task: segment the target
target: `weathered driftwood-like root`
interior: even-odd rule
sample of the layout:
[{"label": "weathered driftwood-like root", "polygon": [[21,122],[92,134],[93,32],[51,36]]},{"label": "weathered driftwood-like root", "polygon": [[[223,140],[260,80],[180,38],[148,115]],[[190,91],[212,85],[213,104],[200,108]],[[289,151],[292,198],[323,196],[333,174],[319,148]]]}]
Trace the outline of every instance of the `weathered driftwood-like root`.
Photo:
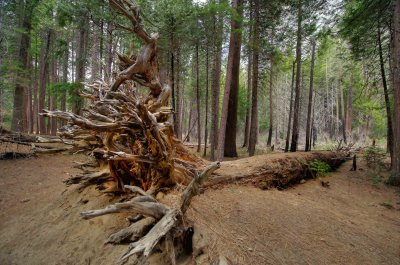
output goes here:
[{"label": "weathered driftwood-like root", "polygon": [[33,156],[37,154],[50,154],[62,152],[71,150],[71,147],[57,147],[46,145],[41,144],[44,143],[63,143],[61,139],[50,136],[46,137],[42,136],[33,136],[22,134],[12,133],[4,132],[0,137],[0,143],[20,145],[25,146],[29,146],[31,150],[27,150],[25,153],[19,152],[5,152],[0,155],[0,159],[6,159],[21,158]]},{"label": "weathered driftwood-like root", "polygon": [[154,224],[156,220],[152,217],[146,217],[117,232],[110,235],[108,239],[104,242],[106,243],[117,244],[122,243],[126,241],[134,242],[135,241],[142,237],[145,233],[147,233],[150,227]]},{"label": "weathered driftwood-like root", "polygon": [[[121,260],[125,260],[134,254],[147,258],[151,253],[155,246],[163,239],[169,256],[173,265],[175,261],[175,248],[173,243],[180,240],[182,245],[181,233],[176,233],[176,231],[184,231],[184,222],[182,222],[185,213],[188,208],[193,197],[198,194],[199,187],[214,171],[220,167],[220,162],[214,162],[205,168],[203,172],[195,177],[183,192],[180,201],[176,208],[170,208],[158,202],[152,197],[138,187],[124,186],[127,188],[142,195],[135,198],[128,202],[113,204],[103,209],[88,211],[80,214],[84,219],[88,219],[107,214],[126,212],[142,214],[146,217],[111,235],[106,241],[106,243],[120,243],[127,240],[136,241],[131,243],[127,252],[122,255]],[[156,224],[149,230],[147,229],[154,223]]]}]

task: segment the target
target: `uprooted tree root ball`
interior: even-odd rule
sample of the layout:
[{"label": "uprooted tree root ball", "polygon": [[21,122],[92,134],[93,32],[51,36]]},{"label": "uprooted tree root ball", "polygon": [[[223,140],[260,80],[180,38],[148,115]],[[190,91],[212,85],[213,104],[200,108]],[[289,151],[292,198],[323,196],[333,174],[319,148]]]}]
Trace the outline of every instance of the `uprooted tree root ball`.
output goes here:
[{"label": "uprooted tree root ball", "polygon": [[[110,7],[117,13],[131,21],[131,27],[117,25],[134,34],[145,43],[138,54],[133,47],[129,56],[119,54],[119,71],[111,84],[101,81],[85,85],[92,90],[81,91],[80,95],[90,101],[90,106],[83,110],[83,115],[60,111],[44,111],[42,115],[68,120],[68,125],[59,130],[59,135],[65,138],[75,139],[77,150],[87,150],[97,162],[78,165],[84,170],[84,174],[67,179],[66,184],[80,184],[80,192],[90,185],[96,185],[102,191],[112,193],[131,193],[140,195],[126,201],[114,204],[102,209],[83,212],[82,217],[87,219],[106,214],[124,212],[130,212],[137,215],[134,224],[110,236],[106,242],[111,243],[120,243],[129,238],[133,242],[120,259],[125,262],[132,254],[139,260],[145,260],[163,237],[163,247],[171,259],[171,263],[175,264],[176,257],[184,247],[186,226],[184,214],[189,206],[192,197],[197,194],[200,184],[219,166],[218,162],[210,165],[200,174],[197,167],[201,164],[201,160],[188,153],[179,141],[174,138],[172,126],[168,121],[173,110],[167,106],[171,90],[167,80],[162,84],[159,77],[157,54],[157,34],[148,34],[143,27],[138,7],[131,0],[110,0]],[[152,195],[177,183],[188,185],[183,194],[179,205],[174,208],[170,208],[158,202]],[[141,87],[146,87],[151,91],[147,98],[138,97],[137,90]]]}]

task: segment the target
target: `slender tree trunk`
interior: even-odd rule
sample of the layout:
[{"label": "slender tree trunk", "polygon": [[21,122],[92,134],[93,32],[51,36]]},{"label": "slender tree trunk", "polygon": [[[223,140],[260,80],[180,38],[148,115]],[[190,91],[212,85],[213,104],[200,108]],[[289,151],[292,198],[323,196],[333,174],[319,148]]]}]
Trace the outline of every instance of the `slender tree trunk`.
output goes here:
[{"label": "slender tree trunk", "polygon": [[200,109],[200,96],[199,77],[199,45],[197,41],[196,46],[196,99],[197,119],[197,133],[198,139],[197,152],[200,152],[201,148],[201,128]]},{"label": "slender tree trunk", "polygon": [[82,23],[79,29],[78,48],[77,52],[76,73],[76,77],[75,84],[76,82],[76,87],[73,92],[74,101],[72,108],[73,113],[77,114],[81,114],[81,110],[83,106],[83,101],[79,94],[83,87],[81,83],[85,81],[85,76],[86,70],[85,72],[86,58],[86,49],[88,37],[87,30],[87,18],[83,18]]},{"label": "slender tree trunk", "polygon": [[274,125],[273,122],[273,95],[274,77],[274,70],[275,72],[274,65],[274,56],[275,55],[271,54],[271,66],[270,71],[269,90],[269,130],[267,142],[267,146],[269,147],[271,146],[273,130]]},{"label": "slender tree trunk", "polygon": [[[57,67],[57,63],[56,59],[53,59],[51,67],[51,83],[54,84],[58,82]],[[55,91],[51,91],[50,98],[50,110],[56,110],[57,108],[57,92]],[[56,135],[57,129],[57,118],[53,117],[54,118],[49,118],[50,128],[50,135]],[[54,43],[55,37],[53,34],[53,45]]]},{"label": "slender tree trunk", "polygon": [[[68,67],[69,55],[69,51],[67,48],[65,52],[64,51],[63,68],[63,81],[64,83],[68,83]],[[62,111],[66,111],[67,92],[64,90],[61,91],[60,107]],[[66,124],[67,123],[63,120],[61,120],[59,126],[62,126]]]},{"label": "slender tree trunk", "polygon": [[93,22],[92,27],[92,35],[91,56],[91,82],[93,82],[98,79],[101,78],[100,59],[99,54],[99,47],[100,35],[99,30],[95,24]]},{"label": "slender tree trunk", "polygon": [[249,49],[248,62],[247,72],[248,74],[247,79],[247,83],[246,104],[247,102],[245,121],[245,125],[244,138],[242,147],[248,147],[249,140],[250,122],[251,117],[250,116],[250,110],[251,90],[251,53]]},{"label": "slender tree trunk", "polygon": [[219,106],[220,84],[221,69],[222,43],[223,24],[222,13],[217,13],[219,14],[214,15],[213,24],[213,29],[215,38],[214,39],[215,41],[213,46],[214,50],[213,54],[214,60],[213,58],[212,81],[212,91],[211,106],[212,118],[211,129],[210,154],[210,158],[212,161],[216,160],[215,149],[217,148],[218,138],[218,128]]},{"label": "slender tree trunk", "polygon": [[180,72],[181,68],[180,57],[180,49],[179,44],[177,48],[176,59],[177,70],[176,73],[176,116],[175,114],[176,124],[177,124],[175,130],[177,138],[180,139],[182,138],[182,111],[183,111],[182,106],[182,96],[180,80]]},{"label": "slender tree trunk", "polygon": [[352,118],[353,114],[352,103],[352,99],[353,81],[353,73],[351,73],[350,78],[350,82],[347,99],[347,103],[346,122],[346,136],[348,140],[352,141]]},{"label": "slender tree trunk", "polygon": [[341,85],[341,82],[339,81],[338,85],[340,93],[341,102],[341,106],[342,124],[342,130],[343,142],[346,143],[347,143],[346,130],[346,116],[345,112],[344,97],[343,89]]},{"label": "slender tree trunk", "polygon": [[[193,113],[194,112],[193,108],[191,108],[189,109],[188,126],[187,134],[186,138],[187,142],[190,142],[190,137],[193,126],[194,128],[193,122],[194,124]],[[193,103],[195,102],[191,102],[190,106],[193,106]]]},{"label": "slender tree trunk", "polygon": [[[227,71],[224,94],[223,105],[221,116],[221,120],[218,141],[218,160],[222,161],[224,156],[231,157],[237,157],[236,144],[237,114],[239,83],[240,60],[241,38],[241,32],[240,34],[241,22],[232,17],[231,24],[231,31],[228,56]],[[232,0],[232,8],[236,10],[240,18],[243,15],[242,0]]]},{"label": "slender tree trunk", "polygon": [[259,31],[259,0],[254,0],[254,10],[253,8],[254,16],[254,30],[253,39],[254,43],[253,52],[253,62],[252,60],[253,65],[252,88],[252,101],[251,116],[250,135],[248,151],[249,151],[249,156],[253,156],[255,154],[255,150],[257,138],[258,130],[258,88],[258,82],[259,46],[259,38],[260,40]]},{"label": "slender tree trunk", "polygon": [[[39,85],[40,83],[39,92],[38,107],[40,113],[45,107],[46,87],[48,78],[49,66],[49,56],[51,41],[51,29],[47,29],[45,35],[44,42],[42,45],[40,53],[40,70]],[[39,116],[39,133],[42,134],[46,134],[46,126],[45,119],[43,116]]]},{"label": "slender tree trunk", "polygon": [[109,83],[112,78],[112,69],[113,51],[113,45],[112,47],[113,41],[113,29],[111,23],[108,23],[107,28],[107,55],[106,68],[106,72],[105,74],[106,78],[104,79],[108,80]]},{"label": "slender tree trunk", "polygon": [[[178,78],[177,78],[179,90],[180,90],[180,114],[181,112],[180,119],[180,130],[181,138],[180,138],[182,141],[182,138],[184,130],[185,111],[185,103],[184,96],[185,84],[183,81],[181,86],[180,84],[180,71],[178,71]],[[180,51],[178,48],[178,58],[180,58]],[[179,62],[178,66],[180,67],[181,64]]]},{"label": "slender tree trunk", "polygon": [[34,6],[33,1],[26,0],[28,1],[20,1],[21,19],[21,37],[19,45],[18,62],[21,72],[18,77],[16,81],[14,95],[13,114],[12,118],[11,131],[22,132],[26,131],[27,127],[27,120],[25,108],[26,106],[26,90],[28,89],[28,85],[29,79],[27,73],[29,66],[29,59],[28,52],[30,45],[30,34],[31,28],[32,14]]},{"label": "slender tree trunk", "polygon": [[208,42],[207,40],[206,55],[206,62],[205,66],[206,72],[206,86],[205,105],[205,126],[204,131],[204,151],[203,156],[205,157],[207,154],[207,148],[208,128],[208,108],[209,86],[209,47]]},{"label": "slender tree trunk", "polygon": [[336,105],[336,123],[335,130],[336,138],[339,138],[339,125],[340,121],[339,106],[340,106],[339,103],[339,90],[337,87],[335,95]]},{"label": "slender tree trunk", "polygon": [[[4,99],[5,101],[4,94],[4,88],[1,84],[0,87],[0,127],[3,127],[4,115]],[[3,1],[1,2],[0,3],[0,36],[4,36],[4,9],[5,2]],[[4,42],[0,40],[0,64],[2,67],[4,58],[5,52]],[[1,66],[0,69],[0,76],[4,76],[4,71]]]},{"label": "slender tree trunk", "polygon": [[180,124],[179,123],[179,119],[177,118],[179,115],[179,110],[176,105],[176,101],[175,82],[175,56],[174,52],[175,48],[174,38],[175,26],[175,21],[173,17],[171,17],[170,26],[170,58],[171,82],[171,86],[172,98],[171,96],[172,102],[172,107],[174,111],[173,113],[174,129],[175,136],[178,137]]},{"label": "slender tree trunk", "polygon": [[315,51],[315,41],[313,40],[311,44],[312,46],[311,55],[310,84],[309,92],[308,109],[307,117],[306,132],[306,141],[305,150],[306,152],[311,150],[310,140],[311,138],[310,133],[311,135],[311,118],[312,112],[313,92],[313,79],[314,71]]},{"label": "slender tree trunk", "polygon": [[[247,99],[246,103],[247,103],[245,120],[245,124],[244,139],[242,147],[248,147],[249,143],[249,139],[250,125],[251,124],[250,119],[251,119],[250,112],[251,90],[251,79],[252,75],[251,71],[252,67],[252,54],[253,36],[252,38],[253,30],[252,23],[250,23],[249,26],[249,34],[248,47],[248,51],[247,78]],[[252,4],[252,0],[249,0],[249,15],[250,21],[253,21],[253,13],[251,8]]]},{"label": "slender tree trunk", "polygon": [[301,56],[302,34],[302,25],[301,27],[302,19],[302,4],[301,0],[298,0],[298,13],[297,30],[297,34],[296,57],[296,62],[297,66],[296,75],[295,98],[294,107],[294,111],[293,124],[291,144],[290,151],[292,152],[296,152],[297,148],[299,132],[299,123],[300,97],[301,65]]},{"label": "slender tree trunk", "polygon": [[292,71],[291,84],[290,103],[289,112],[288,123],[286,139],[285,148],[285,152],[287,152],[289,151],[289,147],[291,128],[291,123],[293,107],[293,95],[294,85],[295,71],[296,61],[293,61]]},{"label": "slender tree trunk", "polygon": [[385,103],[387,118],[387,150],[390,154],[391,158],[393,157],[393,132],[392,117],[392,113],[390,109],[390,105],[389,94],[386,79],[385,69],[384,64],[382,47],[381,36],[381,32],[380,25],[378,25],[378,46],[379,50],[380,66],[382,82],[384,93]]},{"label": "slender tree trunk", "polygon": [[[32,108],[33,124],[33,130],[35,134],[38,134],[39,132],[38,113],[38,101],[39,81],[39,65],[38,58],[37,54],[35,54],[34,71],[33,93],[33,104]],[[37,45],[37,37],[35,37],[36,43]]]},{"label": "slender tree trunk", "polygon": [[395,185],[400,186],[400,0],[395,0],[394,3],[393,25],[391,57],[392,59],[393,75],[392,79],[393,81],[394,103],[394,112],[393,127],[394,131],[393,136],[393,149],[392,170],[391,183]]},{"label": "slender tree trunk", "polygon": [[[27,97],[26,108],[27,126],[27,132],[31,134],[33,133],[33,94],[35,89],[34,86],[34,82],[32,74],[32,66],[30,66],[31,70],[30,77],[29,79],[31,83],[30,87],[27,90]],[[29,64],[31,65],[32,63],[30,62]],[[29,58],[32,59],[32,57]]]}]

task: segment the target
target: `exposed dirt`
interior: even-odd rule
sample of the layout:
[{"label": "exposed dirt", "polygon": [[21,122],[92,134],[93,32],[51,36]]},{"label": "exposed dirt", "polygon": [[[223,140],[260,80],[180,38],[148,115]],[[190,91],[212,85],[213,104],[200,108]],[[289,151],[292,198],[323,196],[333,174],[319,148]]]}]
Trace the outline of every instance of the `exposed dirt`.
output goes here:
[{"label": "exposed dirt", "polygon": [[[205,254],[196,258],[204,264],[209,264],[209,257],[225,256],[235,264],[400,264],[400,199],[399,190],[366,180],[366,168],[361,164],[362,171],[350,172],[350,161],[323,181],[330,181],[330,188],[321,187],[319,180],[311,180],[284,191],[259,189],[255,187],[231,184],[218,189],[209,189],[194,199],[188,213],[207,240],[208,247]],[[118,199],[100,193],[92,187],[79,194],[73,185],[67,189],[61,180],[80,171],[73,168],[73,161],[82,161],[86,157],[57,154],[17,160],[0,161],[0,264],[113,264],[125,250],[127,246],[115,246],[102,244],[108,235],[127,225],[124,214],[104,216],[87,221],[78,217],[81,211],[98,208]],[[224,163],[220,171],[228,172],[234,168],[228,163],[235,163],[237,172],[267,159],[260,156],[251,161],[246,160]],[[164,199],[169,201],[178,195],[173,192]],[[268,155],[273,158],[280,155]]]}]

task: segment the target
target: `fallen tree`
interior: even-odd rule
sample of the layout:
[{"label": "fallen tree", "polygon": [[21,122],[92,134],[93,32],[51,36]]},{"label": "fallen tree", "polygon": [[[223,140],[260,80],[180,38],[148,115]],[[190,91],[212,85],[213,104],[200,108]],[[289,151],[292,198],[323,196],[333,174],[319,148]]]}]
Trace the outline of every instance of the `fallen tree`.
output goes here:
[{"label": "fallen tree", "polygon": [[[129,212],[135,216],[132,224],[109,237],[106,242],[111,243],[132,242],[127,252],[120,258],[123,262],[133,255],[138,260],[146,260],[156,246],[164,249],[173,264],[186,245],[188,225],[184,215],[194,195],[198,194],[199,186],[215,169],[219,168],[219,163],[212,163],[201,174],[198,167],[203,165],[201,160],[189,153],[178,140],[174,138],[172,126],[168,121],[173,111],[167,104],[171,91],[168,79],[161,82],[159,74],[157,54],[158,33],[148,34],[144,29],[139,9],[132,0],[109,0],[112,10],[126,18],[131,23],[130,27],[117,23],[117,27],[132,33],[144,43],[139,53],[132,44],[129,55],[118,54],[118,71],[111,83],[99,80],[91,84],[85,84],[86,89],[79,94],[89,101],[88,107],[84,108],[82,115],[57,110],[51,111],[44,110],[41,115],[67,120],[68,124],[59,130],[59,135],[65,139],[72,139],[75,147],[75,152],[82,151],[88,152],[95,160],[88,163],[78,164],[84,173],[66,180],[67,185],[78,184],[81,192],[91,185],[95,185],[104,192],[125,195],[123,201],[110,205],[105,208],[83,212],[81,217],[88,219],[107,214]],[[182,195],[181,202],[175,207],[169,207],[157,201],[153,195],[178,183],[188,185]],[[136,91],[143,87],[149,89],[151,93],[146,97],[141,97]]]},{"label": "fallen tree", "polygon": [[309,166],[312,161],[318,160],[324,162],[329,165],[331,169],[335,169],[345,161],[349,155],[349,152],[327,151],[316,151],[312,152],[280,153],[272,155],[263,155],[255,157],[244,158],[239,161],[227,161],[222,163],[222,170],[214,174],[205,185],[207,187],[222,185],[230,183],[251,184],[264,189],[275,187],[281,189],[291,186],[300,182],[301,180],[314,177]]}]

